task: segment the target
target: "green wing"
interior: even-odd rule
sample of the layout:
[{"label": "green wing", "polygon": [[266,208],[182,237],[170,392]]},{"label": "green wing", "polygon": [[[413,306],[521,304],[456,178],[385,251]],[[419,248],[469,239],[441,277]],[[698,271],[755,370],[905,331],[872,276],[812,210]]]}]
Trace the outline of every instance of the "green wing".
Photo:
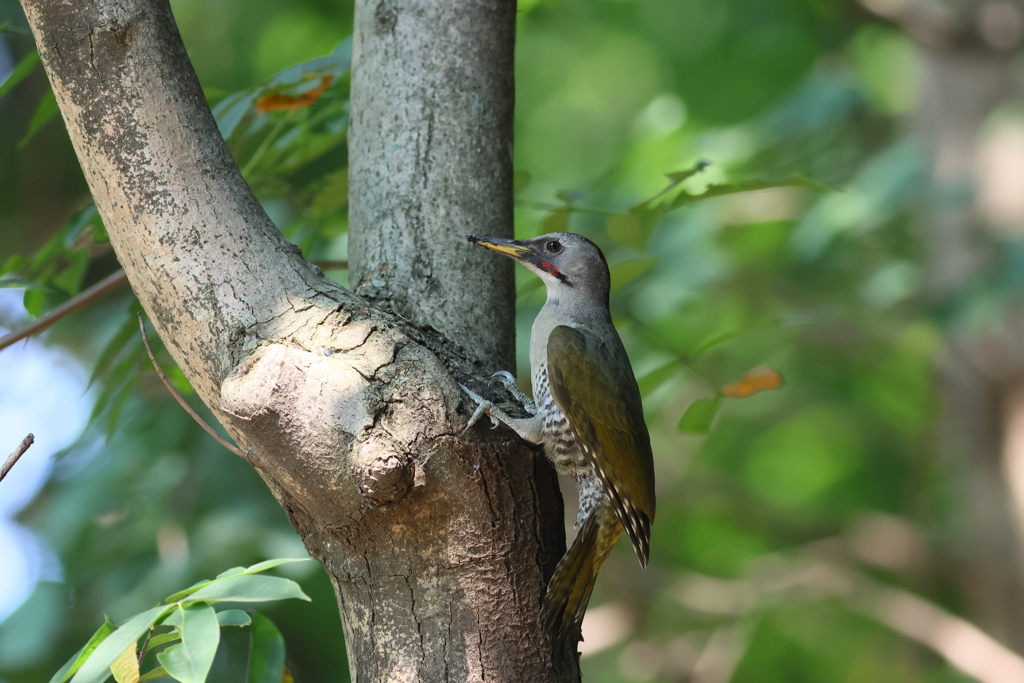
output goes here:
[{"label": "green wing", "polygon": [[626,353],[614,331],[611,339],[603,340],[591,331],[558,325],[552,330],[548,342],[548,374],[552,396],[569,421],[578,443],[600,478],[620,522],[630,538],[642,565],[646,566],[649,555],[650,526],[655,512],[653,460],[648,432],[643,417],[641,398]]}]

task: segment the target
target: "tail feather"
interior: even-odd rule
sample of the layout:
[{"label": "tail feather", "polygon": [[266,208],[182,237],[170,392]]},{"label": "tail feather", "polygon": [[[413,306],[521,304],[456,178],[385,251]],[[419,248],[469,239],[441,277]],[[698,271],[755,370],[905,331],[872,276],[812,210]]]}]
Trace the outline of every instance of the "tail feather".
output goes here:
[{"label": "tail feather", "polygon": [[580,639],[580,627],[599,572],[621,532],[622,528],[610,504],[606,503],[598,507],[589,515],[570,548],[559,562],[548,585],[541,614],[542,621],[557,647],[561,648],[575,638],[574,646]]}]

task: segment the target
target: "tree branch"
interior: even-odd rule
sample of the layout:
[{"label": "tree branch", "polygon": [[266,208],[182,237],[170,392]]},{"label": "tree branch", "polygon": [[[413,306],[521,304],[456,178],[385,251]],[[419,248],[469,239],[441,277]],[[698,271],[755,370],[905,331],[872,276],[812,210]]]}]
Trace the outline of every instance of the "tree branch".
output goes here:
[{"label": "tree branch", "polygon": [[[107,294],[128,283],[127,275],[124,270],[119,270],[112,274],[41,316],[21,330],[10,333],[0,338],[0,351],[21,340],[41,333],[63,318],[91,305]],[[348,268],[348,261],[328,260],[312,262],[322,270],[343,270]]]},{"label": "tree branch", "polygon": [[243,452],[236,446],[228,442],[222,437],[196,413],[175,388],[159,364],[150,346],[142,315],[138,313],[138,320],[144,346],[158,376],[169,392],[187,413],[212,437],[229,451],[240,457],[245,457]]},{"label": "tree branch", "polygon": [[107,294],[119,288],[128,282],[127,276],[123,270],[119,270],[60,305],[56,307],[22,329],[0,337],[0,351],[22,340],[40,333],[44,331],[61,319],[90,305]]},{"label": "tree branch", "polygon": [[[511,99],[499,100],[496,90],[510,94],[515,6],[510,0],[357,3],[352,135],[378,115],[357,96],[375,59],[366,32],[378,30],[397,82],[432,65],[446,68],[408,94],[422,118],[382,117],[375,132],[387,140],[419,138],[417,187],[440,192],[436,201],[404,206],[401,221],[373,218],[372,210],[388,213],[388,195],[368,199],[367,154],[381,142],[350,146],[352,206],[363,207],[350,236],[365,245],[419,239],[422,215],[449,232],[431,231],[418,253],[398,250],[374,271],[415,273],[408,290],[385,289],[390,304],[429,294],[430,308],[417,307],[419,327],[377,308],[314,271],[269,220],[230,156],[189,63],[166,0],[21,0],[65,122],[113,247],[139,300],[174,360],[276,496],[311,555],[323,562],[338,595],[353,680],[560,681],[579,679],[574,659],[554,655],[539,622],[540,598],[564,544],[557,484],[547,463],[507,432],[462,431],[468,412],[458,382],[484,384],[474,378],[512,361],[512,269],[500,278],[462,254],[466,226],[490,230],[497,206],[511,205]],[[451,323],[471,355],[431,331]],[[472,97],[449,101],[452,82]],[[411,120],[435,122],[415,132],[402,127]],[[415,35],[419,52],[403,52],[407,35]],[[472,88],[459,75],[472,75],[482,87]],[[440,278],[444,272],[473,274],[461,279]]]},{"label": "tree branch", "polygon": [[0,482],[4,479],[21,457],[34,442],[34,435],[30,433],[25,437],[21,443],[8,458],[0,469]]},{"label": "tree branch", "polygon": [[512,123],[515,93],[513,71],[516,11],[515,0],[448,1],[358,0],[355,5],[350,132],[350,281],[359,293],[419,324],[428,324],[465,349],[470,355],[497,370],[514,368],[515,349],[513,264],[475,247],[464,239],[469,233],[513,237]]}]

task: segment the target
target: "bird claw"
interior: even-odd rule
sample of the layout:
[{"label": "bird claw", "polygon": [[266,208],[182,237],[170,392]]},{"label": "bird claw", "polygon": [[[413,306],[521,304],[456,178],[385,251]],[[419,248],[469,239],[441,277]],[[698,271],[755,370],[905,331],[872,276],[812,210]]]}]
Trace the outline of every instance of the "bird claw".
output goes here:
[{"label": "bird claw", "polygon": [[523,407],[529,414],[536,415],[537,411],[536,403],[519,389],[517,381],[511,373],[507,371],[499,371],[492,374],[487,385],[490,386],[494,381],[499,381],[506,389]]},{"label": "bird claw", "polygon": [[508,371],[499,371],[492,374],[488,382],[488,386],[492,385],[497,380],[501,381],[503,385],[507,387],[512,386],[516,386],[516,381],[513,375]]},{"label": "bird claw", "polygon": [[497,428],[500,422],[490,411],[494,408],[493,404],[469,389],[465,386],[460,384],[460,386],[463,390],[477,405],[476,409],[469,419],[463,431],[464,433],[474,426],[477,421],[485,414],[489,417],[492,423],[491,429]]}]

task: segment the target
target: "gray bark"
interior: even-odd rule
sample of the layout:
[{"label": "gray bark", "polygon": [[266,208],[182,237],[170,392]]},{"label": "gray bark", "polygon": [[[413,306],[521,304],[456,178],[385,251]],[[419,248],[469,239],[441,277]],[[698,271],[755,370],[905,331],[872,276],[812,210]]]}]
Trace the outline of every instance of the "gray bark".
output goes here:
[{"label": "gray bark", "polygon": [[[513,264],[467,242],[470,233],[512,238],[512,128],[514,95],[513,66],[516,4],[514,0],[451,1],[443,0],[357,0],[355,9],[350,143],[350,280],[356,292],[388,307],[415,322],[433,326],[486,364],[513,369],[515,329],[507,311],[514,307]],[[458,305],[438,307],[437,300],[449,298],[454,291]]]},{"label": "gray bark", "polygon": [[[537,619],[545,583],[564,547],[557,485],[544,460],[506,433],[479,429],[463,437],[468,408],[456,383],[488,371],[432,330],[380,310],[323,277],[281,236],[250,192],[222,140],[191,68],[166,0],[22,0],[68,130],[116,252],[135,291],[177,363],[276,495],[312,555],[324,564],[336,588],[354,681],[538,681],[578,679],[575,660],[553,655]],[[509,277],[488,273],[469,290],[447,284],[412,309],[425,324],[450,314],[463,342],[506,362],[501,336],[510,324]],[[489,143],[461,144],[453,122],[449,132],[418,148],[432,159],[421,171],[453,182],[463,170],[488,167]],[[428,275],[454,267],[474,270],[456,249],[427,249],[418,255],[424,268],[407,291],[381,289],[400,311],[404,295],[429,290]],[[361,175],[374,164],[358,157],[382,143],[352,149],[353,203],[370,216]],[[490,226],[492,208],[507,198],[459,205],[460,221]],[[354,220],[352,240],[372,245],[403,237],[392,224],[381,241],[372,237],[378,224]],[[467,328],[471,298],[481,300],[504,324]],[[468,35],[427,23],[419,28],[456,51]],[[419,119],[377,131],[399,142],[415,136]],[[457,193],[423,203],[420,217],[451,209]],[[460,0],[453,12],[486,17],[488,8]],[[479,184],[482,193],[507,194],[507,184],[489,179]],[[413,271],[396,251],[388,272]],[[449,222],[452,244],[463,226]],[[419,106],[428,111],[439,102],[425,97]],[[482,101],[485,111],[512,105]]]}]

